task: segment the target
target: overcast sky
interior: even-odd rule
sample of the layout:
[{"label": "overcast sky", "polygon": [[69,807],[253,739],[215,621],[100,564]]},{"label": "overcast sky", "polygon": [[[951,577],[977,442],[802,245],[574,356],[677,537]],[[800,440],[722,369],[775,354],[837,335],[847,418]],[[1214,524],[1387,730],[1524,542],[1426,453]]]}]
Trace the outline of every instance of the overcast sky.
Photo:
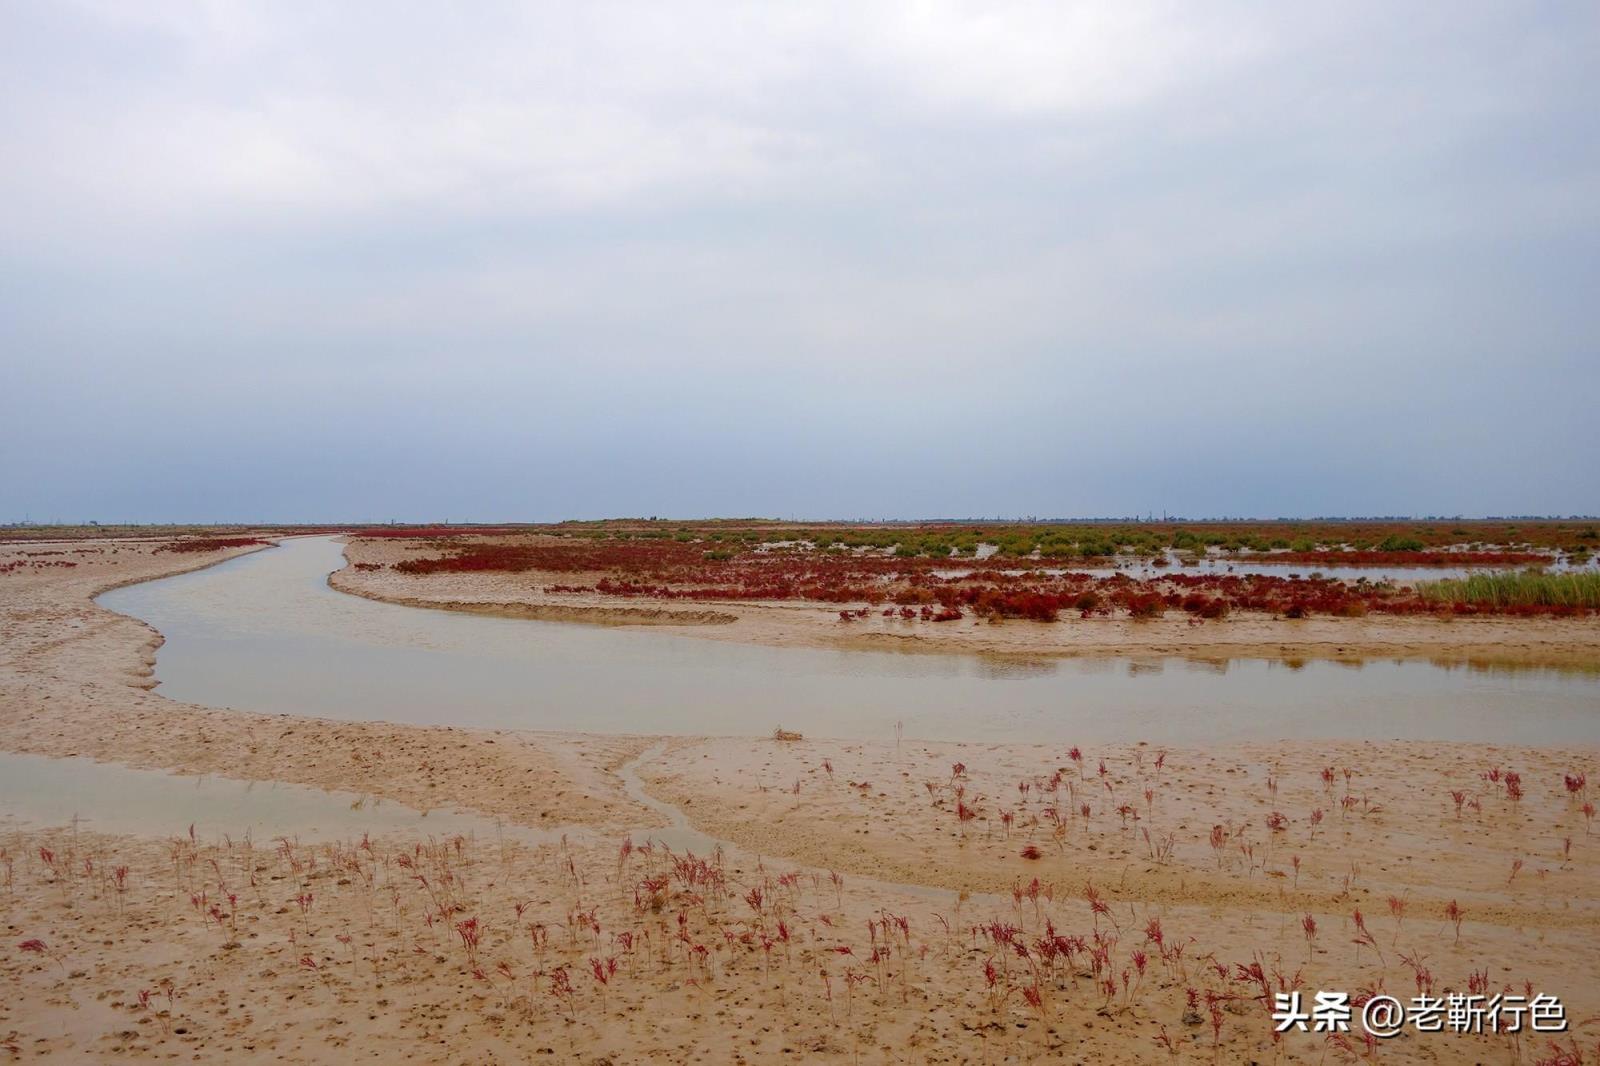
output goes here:
[{"label": "overcast sky", "polygon": [[144,3],[0,0],[0,520],[551,519],[616,515],[985,516],[1593,513],[1600,499],[1600,5],[1581,3],[634,4]]}]

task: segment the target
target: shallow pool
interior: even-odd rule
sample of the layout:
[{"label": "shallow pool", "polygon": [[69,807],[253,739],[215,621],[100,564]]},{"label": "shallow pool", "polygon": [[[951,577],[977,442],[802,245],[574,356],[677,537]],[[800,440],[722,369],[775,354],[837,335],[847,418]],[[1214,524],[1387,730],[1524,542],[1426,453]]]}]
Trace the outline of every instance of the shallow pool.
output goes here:
[{"label": "shallow pool", "polygon": [[261,844],[281,835],[307,840],[359,838],[363,833],[445,837],[458,835],[515,839],[525,843],[546,843],[548,834],[461,812],[442,810],[423,812],[372,797],[278,782],[250,781],[210,775],[185,775],[138,769],[79,757],[57,758],[0,752],[0,812],[21,823],[37,826],[75,825],[87,831],[148,836],[183,836],[192,824],[197,837],[206,840],[250,838]]}]

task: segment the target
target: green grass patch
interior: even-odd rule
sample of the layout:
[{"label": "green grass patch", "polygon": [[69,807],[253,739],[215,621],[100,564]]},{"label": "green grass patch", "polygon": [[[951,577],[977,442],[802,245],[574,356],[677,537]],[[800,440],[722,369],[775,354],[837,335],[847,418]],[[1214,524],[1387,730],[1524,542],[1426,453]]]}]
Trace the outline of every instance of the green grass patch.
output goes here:
[{"label": "green grass patch", "polygon": [[1426,601],[1449,604],[1460,603],[1499,608],[1532,607],[1564,607],[1600,609],[1600,573],[1545,573],[1536,571],[1474,574],[1462,579],[1449,579],[1418,583],[1417,592]]}]

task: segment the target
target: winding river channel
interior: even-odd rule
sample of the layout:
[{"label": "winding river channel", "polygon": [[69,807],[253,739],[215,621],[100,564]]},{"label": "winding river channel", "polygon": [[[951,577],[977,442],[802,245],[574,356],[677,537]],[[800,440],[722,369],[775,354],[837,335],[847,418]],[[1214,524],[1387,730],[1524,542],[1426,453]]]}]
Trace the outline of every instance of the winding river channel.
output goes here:
[{"label": "winding river channel", "polygon": [[166,637],[155,665],[159,691],[175,699],[242,710],[414,724],[662,735],[762,735],[779,725],[821,737],[889,740],[900,722],[906,738],[999,742],[1096,743],[1147,739],[1172,744],[1303,738],[1420,739],[1544,744],[1593,743],[1600,730],[1600,671],[1448,667],[1420,660],[1290,664],[1273,660],[1192,661],[1181,658],[1000,660],[986,657],[748,646],[639,628],[616,628],[474,615],[385,604],[335,592],[325,578],[344,564],[341,545],[331,537],[299,539],[204,570],[114,590],[99,598],[103,606],[147,621]]}]

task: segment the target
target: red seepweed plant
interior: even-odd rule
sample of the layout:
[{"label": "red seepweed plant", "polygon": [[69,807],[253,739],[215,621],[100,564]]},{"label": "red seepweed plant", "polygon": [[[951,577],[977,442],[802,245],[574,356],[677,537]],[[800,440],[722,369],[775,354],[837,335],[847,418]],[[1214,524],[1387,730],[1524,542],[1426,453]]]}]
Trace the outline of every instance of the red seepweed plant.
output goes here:
[{"label": "red seepweed plant", "polygon": [[47,957],[53,961],[65,972],[64,957],[60,952],[51,949],[43,939],[31,938],[20,942],[17,948],[25,954],[32,954],[42,957]]},{"label": "red seepweed plant", "polygon": [[1465,912],[1453,898],[1445,907],[1444,912],[1445,918],[1453,924],[1455,937],[1454,943],[1459,944],[1461,926]]},{"label": "red seepweed plant", "polygon": [[454,927],[463,946],[467,959],[468,967],[477,968],[477,957],[482,931],[477,917],[471,917],[456,923]]},{"label": "red seepweed plant", "polygon": [[1404,898],[1391,895],[1387,900],[1387,905],[1395,924],[1395,929],[1392,941],[1392,945],[1397,942],[1405,916],[1408,904]]},{"label": "red seepweed plant", "polygon": [[1356,934],[1352,941],[1357,947],[1356,958],[1359,962],[1359,953],[1360,947],[1365,946],[1371,948],[1378,957],[1381,965],[1386,965],[1384,958],[1375,938],[1368,930],[1362,913],[1358,907],[1352,911],[1352,921],[1356,930]]}]

